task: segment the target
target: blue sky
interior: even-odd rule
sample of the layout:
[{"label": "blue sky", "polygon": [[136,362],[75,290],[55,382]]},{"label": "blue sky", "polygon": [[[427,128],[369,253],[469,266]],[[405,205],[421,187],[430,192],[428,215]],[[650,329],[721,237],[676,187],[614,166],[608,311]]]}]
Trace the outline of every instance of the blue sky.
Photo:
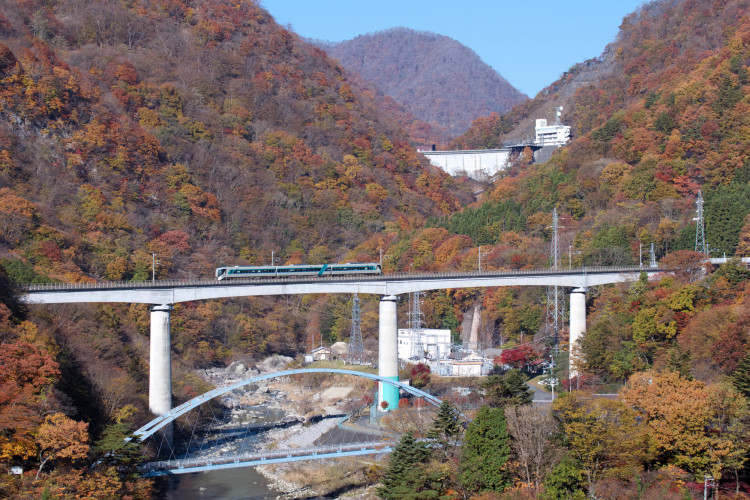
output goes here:
[{"label": "blue sky", "polygon": [[576,63],[600,55],[607,44],[614,40],[623,18],[645,2],[641,0],[541,0],[532,1],[502,0],[381,0],[374,1],[352,0],[261,0],[261,5],[283,26],[289,25],[293,31],[304,37],[333,41],[347,40],[359,35],[401,26],[423,31],[430,31],[453,38],[474,50],[481,58],[521,91],[532,97]]}]

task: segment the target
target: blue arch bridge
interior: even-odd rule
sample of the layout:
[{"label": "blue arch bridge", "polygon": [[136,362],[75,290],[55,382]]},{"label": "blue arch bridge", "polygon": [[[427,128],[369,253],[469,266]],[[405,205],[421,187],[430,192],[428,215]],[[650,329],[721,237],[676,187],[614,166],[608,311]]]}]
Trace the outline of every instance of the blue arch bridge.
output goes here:
[{"label": "blue arch bridge", "polygon": [[[134,432],[134,437],[145,444],[145,454],[141,468],[144,476],[149,477],[290,462],[389,453],[402,433],[409,430],[423,435],[431,424],[441,400],[430,394],[390,378],[359,371],[314,368],[288,370],[254,376],[210,391],[180,405]],[[403,391],[411,403],[384,414],[376,409],[378,383],[388,384],[396,391]]]}]

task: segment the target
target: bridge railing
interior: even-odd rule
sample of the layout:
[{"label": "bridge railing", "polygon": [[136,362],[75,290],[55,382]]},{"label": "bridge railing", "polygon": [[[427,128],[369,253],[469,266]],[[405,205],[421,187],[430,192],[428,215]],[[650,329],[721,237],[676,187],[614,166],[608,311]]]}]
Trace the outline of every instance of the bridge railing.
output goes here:
[{"label": "bridge railing", "polygon": [[252,284],[307,283],[353,281],[388,281],[404,279],[444,279],[470,277],[484,277],[530,275],[572,275],[623,272],[635,272],[646,271],[651,273],[669,271],[669,269],[654,268],[643,266],[593,266],[554,270],[547,268],[501,270],[481,270],[461,272],[453,271],[418,273],[396,273],[377,275],[342,275],[307,278],[303,277],[263,278],[236,278],[219,281],[214,279],[188,280],[181,280],[171,279],[156,281],[118,281],[30,284],[21,286],[25,292],[72,290],[129,289],[136,288],[152,289],[156,288],[163,289],[183,287],[220,286],[230,286]]}]

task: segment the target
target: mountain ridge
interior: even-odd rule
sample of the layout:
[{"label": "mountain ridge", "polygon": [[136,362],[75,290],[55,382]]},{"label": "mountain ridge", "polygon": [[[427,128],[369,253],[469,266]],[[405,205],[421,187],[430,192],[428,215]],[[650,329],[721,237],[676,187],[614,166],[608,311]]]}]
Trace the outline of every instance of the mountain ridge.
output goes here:
[{"label": "mountain ridge", "polygon": [[454,136],[467,128],[474,119],[490,112],[505,112],[514,105],[527,99],[525,95],[516,89],[498,73],[480,59],[474,51],[451,38],[434,33],[397,27],[356,37],[348,41],[317,43],[348,70],[361,75],[365,79],[374,83],[381,91],[401,104],[406,110],[428,123],[437,123]]}]

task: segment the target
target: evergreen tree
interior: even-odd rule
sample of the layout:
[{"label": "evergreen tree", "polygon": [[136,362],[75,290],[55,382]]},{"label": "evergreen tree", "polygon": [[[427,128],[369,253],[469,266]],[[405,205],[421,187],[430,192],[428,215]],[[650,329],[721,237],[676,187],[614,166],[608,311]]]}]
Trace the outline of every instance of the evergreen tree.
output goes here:
[{"label": "evergreen tree", "polygon": [[485,403],[489,406],[495,408],[502,408],[506,406],[512,406],[530,404],[533,398],[533,394],[526,383],[526,376],[520,371],[516,369],[512,369],[501,375],[489,375],[486,380],[480,383],[480,387],[484,390]]},{"label": "evergreen tree", "polygon": [[458,420],[458,412],[449,401],[444,401],[441,405],[438,413],[432,423],[431,427],[427,433],[427,437],[434,440],[446,457],[456,445],[456,443],[461,433],[461,427]]},{"label": "evergreen tree", "polygon": [[386,500],[393,499],[414,500],[436,498],[440,498],[441,483],[437,475],[429,472],[426,466],[430,459],[430,451],[424,442],[417,441],[410,431],[403,435],[391,454],[387,470],[381,481],[381,485],[377,490],[377,495]]},{"label": "evergreen tree", "polygon": [[[101,439],[95,442],[94,450],[102,456],[101,461],[108,464],[116,464],[122,466],[132,466],[138,462],[142,457],[138,443],[129,432],[130,425],[125,422],[116,422],[110,424],[104,429]],[[126,441],[129,436],[131,439]]]},{"label": "evergreen tree", "polygon": [[509,475],[505,468],[510,454],[510,438],[507,431],[503,408],[492,408],[484,405],[479,411],[476,417],[470,424],[465,435],[460,464],[459,481],[466,492],[472,494],[490,491],[502,491],[510,486]]},{"label": "evergreen tree", "polygon": [[747,354],[741,361],[731,376],[731,380],[735,388],[746,398],[750,398],[750,354]]}]

